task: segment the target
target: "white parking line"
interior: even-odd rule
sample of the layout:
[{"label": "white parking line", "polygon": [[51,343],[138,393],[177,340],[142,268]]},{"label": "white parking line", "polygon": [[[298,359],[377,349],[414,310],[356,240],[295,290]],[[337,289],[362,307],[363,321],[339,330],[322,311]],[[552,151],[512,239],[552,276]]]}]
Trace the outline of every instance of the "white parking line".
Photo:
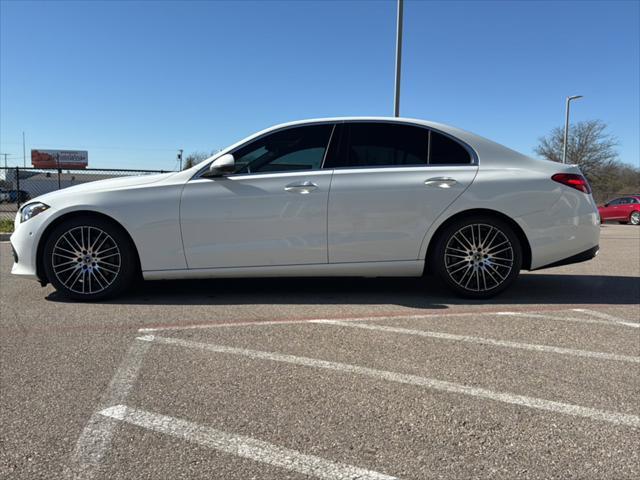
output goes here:
[{"label": "white parking line", "polygon": [[285,320],[281,321],[277,320],[270,320],[266,321],[247,321],[241,322],[200,324],[179,326],[181,325],[160,327],[150,327],[137,329],[139,333],[151,333],[161,331],[204,329],[227,327],[251,326],[289,324],[297,324],[310,322],[307,320]]},{"label": "white parking line", "polygon": [[379,325],[370,325],[361,323],[337,321],[333,320],[326,320],[313,322],[319,324],[331,325],[377,331],[433,338],[450,341],[465,342],[486,345],[542,352],[593,358],[604,360],[611,360],[635,363],[640,363],[640,357],[614,354],[536,344],[523,343],[480,337],[452,334],[441,332],[409,329]]},{"label": "white parking line", "polygon": [[639,328],[640,325],[632,322],[613,322],[610,320],[601,320],[590,318],[585,318],[567,317],[548,315],[535,313],[515,312],[496,312],[495,315],[512,317],[531,318],[538,318],[552,320],[571,322],[595,324],[602,324],[611,326],[613,325],[617,325],[635,328]]},{"label": "white parking line", "polygon": [[[289,320],[265,320],[219,323],[206,323],[186,325],[176,325],[152,327],[145,327],[138,329],[138,333],[150,333],[164,331],[175,331],[197,329],[209,329],[235,327],[301,324],[326,321],[372,321],[420,319],[477,316],[500,316],[528,318],[538,318],[583,323],[602,324],[609,325],[616,324],[629,327],[638,328],[640,325],[632,322],[620,321],[615,322],[588,318],[565,317],[534,313],[504,311],[502,312],[468,312],[398,315],[387,315],[335,318],[313,318]],[[581,311],[580,309],[571,309],[571,311]]]},{"label": "white parking line", "polygon": [[[215,323],[188,325],[180,326],[180,325],[160,327],[149,327],[137,329],[139,333],[151,333],[161,331],[204,329],[209,329],[225,327],[260,326],[302,324],[335,320],[331,318],[307,318],[309,319],[249,321],[226,323]],[[395,315],[381,316],[349,317],[337,319],[343,321],[368,321],[393,320],[397,319],[404,320],[432,318],[436,318],[461,316],[487,315],[490,313],[467,313],[454,313],[442,315],[438,314]]]},{"label": "white parking line", "polygon": [[542,410],[607,422],[618,425],[640,428],[640,416],[613,412],[521,395],[497,392],[485,389],[429,378],[375,369],[354,365],[284,354],[260,351],[189,341],[177,338],[156,337],[149,335],[138,338],[141,340],[202,350],[217,353],[239,355],[260,360],[266,360],[361,375],[393,382],[415,385],[439,391],[459,394]]},{"label": "white parking line", "polygon": [[612,315],[587,309],[578,308],[574,308],[573,311],[582,313],[603,319],[610,321],[608,322],[619,324],[636,328],[640,328],[640,323],[632,322],[616,317]]},{"label": "white parking line", "polygon": [[[82,432],[77,442],[72,456],[70,465],[65,469],[65,476],[69,479],[81,479],[85,480],[93,478],[97,471],[101,460],[111,443],[114,431],[118,423],[100,414],[97,410],[91,417]],[[103,395],[99,405],[99,410],[111,405],[124,403],[137,377],[145,355],[150,346],[149,342],[134,341]]]},{"label": "white parking line", "polygon": [[184,420],[132,408],[122,405],[116,405],[103,410],[99,413],[106,417],[118,420],[150,430],[171,436],[223,452],[303,474],[327,480],[397,480],[395,477],[341,463],[334,462],[242,435],[232,434]]}]

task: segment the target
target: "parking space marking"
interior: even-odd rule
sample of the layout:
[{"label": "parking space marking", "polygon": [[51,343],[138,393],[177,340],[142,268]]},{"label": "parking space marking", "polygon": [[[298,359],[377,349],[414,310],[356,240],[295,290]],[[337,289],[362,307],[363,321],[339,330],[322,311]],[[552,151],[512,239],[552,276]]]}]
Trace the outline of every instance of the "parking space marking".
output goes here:
[{"label": "parking space marking", "polygon": [[124,405],[117,405],[102,410],[99,414],[107,418],[121,421],[160,433],[165,434],[222,452],[307,475],[327,480],[397,480],[395,477],[341,463],[331,461],[242,435],[232,434],[184,420],[128,407]]},{"label": "parking space marking", "polygon": [[[169,325],[153,327],[145,327],[137,329],[139,333],[149,333],[176,330],[205,329],[252,326],[302,324],[312,322],[339,320],[344,321],[370,321],[393,320],[405,320],[452,317],[482,316],[497,315],[502,316],[544,318],[554,320],[563,320],[576,322],[612,325],[612,322],[593,319],[585,319],[544,315],[539,313],[492,311],[475,312],[465,312],[418,314],[405,315],[385,314],[373,315],[358,317],[324,317],[320,318],[314,317],[289,320],[264,320],[218,323],[204,323],[181,325]],[[624,326],[639,326],[625,321]],[[567,309],[554,309],[553,312],[569,311]]]},{"label": "parking space marking", "polygon": [[98,411],[94,412],[82,432],[77,442],[72,456],[70,465],[65,469],[65,476],[69,479],[91,479],[96,473],[100,463],[111,442],[117,422],[99,413],[106,407],[124,403],[139,373],[145,355],[151,345],[149,343],[136,340],[131,346],[105,391],[100,401]]},{"label": "parking space marking", "polygon": [[614,316],[609,314],[592,310],[580,308],[574,308],[573,311],[582,313],[610,321],[611,323],[615,323],[636,328],[640,328],[640,323],[628,321]]},{"label": "parking space marking", "polygon": [[[142,328],[138,329],[138,333],[151,333],[161,331],[203,329],[209,329],[225,327],[264,326],[280,325],[303,324],[325,321],[335,320],[334,318],[305,318],[307,319],[285,320],[263,320],[239,322],[227,323],[216,323],[187,325],[181,326],[179,325],[173,326]],[[389,315],[377,316],[355,317],[340,317],[336,320],[346,321],[371,321],[393,319],[408,320],[440,317],[443,315],[431,314],[418,314],[416,315]],[[457,313],[444,315],[448,316],[464,316],[479,315],[472,313]]]},{"label": "parking space marking", "polygon": [[445,392],[458,394],[541,410],[597,420],[619,425],[640,428],[640,416],[608,411],[521,395],[491,391],[491,390],[424,377],[381,370],[366,367],[292,355],[245,349],[213,344],[202,343],[170,337],[156,337],[149,335],[137,338],[150,342],[203,350],[209,352],[238,355],[260,360],[265,360],[336,371],[364,376],[399,383],[414,385]]},{"label": "parking space marking", "polygon": [[506,312],[496,312],[493,314],[500,316],[528,318],[538,318],[542,319],[562,321],[595,324],[602,324],[612,326],[616,325],[634,328],[639,328],[640,324],[632,322],[620,321],[614,322],[610,320],[589,318],[585,318],[567,317],[548,315],[536,313],[518,312],[513,312],[510,311]]},{"label": "parking space marking", "polygon": [[575,356],[635,363],[640,363],[640,357],[614,354],[551,346],[547,345],[533,344],[523,343],[480,337],[452,334],[441,332],[409,329],[380,325],[371,325],[362,323],[335,321],[337,320],[324,320],[312,322],[319,324],[330,325],[401,334],[418,336],[443,340],[472,343],[486,345],[518,349]]}]

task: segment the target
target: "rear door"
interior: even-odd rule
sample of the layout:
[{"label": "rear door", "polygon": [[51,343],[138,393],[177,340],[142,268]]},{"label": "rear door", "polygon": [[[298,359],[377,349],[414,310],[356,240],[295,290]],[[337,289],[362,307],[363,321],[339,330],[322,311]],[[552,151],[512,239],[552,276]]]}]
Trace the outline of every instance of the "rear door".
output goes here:
[{"label": "rear door", "polygon": [[472,182],[477,172],[474,154],[465,146],[445,134],[414,125],[388,122],[348,122],[341,126],[338,154],[328,158],[324,168],[334,168],[329,199],[328,218],[328,250],[330,263],[390,261],[416,260],[419,256],[420,246],[429,226]]}]

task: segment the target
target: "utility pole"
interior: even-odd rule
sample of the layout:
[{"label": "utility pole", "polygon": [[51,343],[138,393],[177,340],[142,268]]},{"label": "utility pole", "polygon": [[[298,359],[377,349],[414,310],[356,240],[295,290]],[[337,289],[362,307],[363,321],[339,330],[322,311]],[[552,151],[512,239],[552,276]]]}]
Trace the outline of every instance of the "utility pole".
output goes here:
[{"label": "utility pole", "polygon": [[566,97],[565,121],[564,135],[563,144],[563,150],[562,163],[566,165],[566,160],[568,141],[569,123],[570,107],[570,103],[572,100],[579,99],[583,97],[582,95],[577,95],[573,96]]},{"label": "utility pole", "polygon": [[7,156],[10,154],[4,153],[0,153],[0,155],[4,155],[4,165],[5,171],[6,173],[7,165]]},{"label": "utility pole", "polygon": [[22,134],[23,138],[23,167],[27,168],[26,167],[26,156],[25,139],[25,133],[23,130]]},{"label": "utility pole", "polygon": [[180,167],[179,170],[182,171],[182,167],[183,153],[183,149],[179,149],[177,157],[178,158]]},{"label": "utility pole", "polygon": [[395,81],[394,102],[394,117],[400,117],[400,95],[401,73],[402,40],[403,26],[403,0],[397,0],[397,26],[396,49]]}]

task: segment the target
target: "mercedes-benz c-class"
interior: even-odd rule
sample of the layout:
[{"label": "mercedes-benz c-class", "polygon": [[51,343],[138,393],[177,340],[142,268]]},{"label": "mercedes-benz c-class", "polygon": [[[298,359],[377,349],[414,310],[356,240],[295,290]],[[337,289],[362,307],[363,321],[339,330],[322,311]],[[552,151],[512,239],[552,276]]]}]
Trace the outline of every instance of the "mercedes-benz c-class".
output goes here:
[{"label": "mercedes-benz c-class", "polygon": [[136,277],[152,280],[186,278],[302,276],[414,277],[431,272],[458,295],[486,299],[511,286],[521,272],[587,260],[597,255],[599,240],[599,216],[588,183],[577,167],[533,159],[472,133],[438,123],[410,119],[366,117],[310,120],[275,126],[240,141],[192,168],[172,173],[105,180],[75,186],[34,198],[19,209],[11,239],[14,255],[12,273],[52,284],[61,293],[76,300],[97,300],[123,293]]}]

